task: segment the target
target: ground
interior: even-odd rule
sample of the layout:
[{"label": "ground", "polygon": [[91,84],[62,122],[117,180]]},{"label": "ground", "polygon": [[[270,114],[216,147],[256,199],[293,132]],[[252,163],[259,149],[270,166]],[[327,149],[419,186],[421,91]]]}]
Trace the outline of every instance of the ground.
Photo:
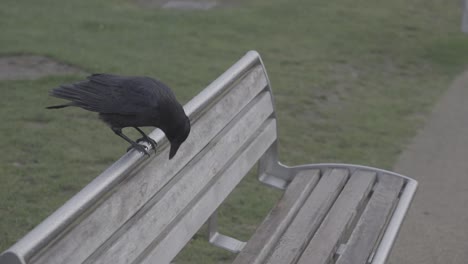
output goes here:
[{"label": "ground", "polygon": [[144,7],[155,8],[171,9],[192,10],[206,10],[215,8],[219,8],[228,7],[236,5],[237,0],[217,0],[219,1],[213,0],[136,0],[137,4]]},{"label": "ground", "polygon": [[405,174],[419,181],[419,188],[401,231],[392,255],[388,264],[410,263],[417,264],[464,264],[468,258],[468,212],[467,208],[468,200],[468,106],[466,102],[468,95],[468,70],[456,79],[435,107],[425,126],[401,154],[394,168],[395,171]]},{"label": "ground", "polygon": [[78,68],[43,56],[31,55],[14,55],[12,56],[4,56],[0,57],[0,80],[13,80],[32,79],[36,79],[47,76],[52,75],[75,74],[84,72]]}]

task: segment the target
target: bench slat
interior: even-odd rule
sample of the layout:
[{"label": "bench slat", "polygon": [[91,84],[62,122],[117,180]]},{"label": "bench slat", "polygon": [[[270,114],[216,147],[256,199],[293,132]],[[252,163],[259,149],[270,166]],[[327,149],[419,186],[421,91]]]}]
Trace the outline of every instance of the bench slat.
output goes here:
[{"label": "bench slat", "polygon": [[[260,157],[277,138],[276,129],[276,121],[270,118],[259,134],[254,136],[254,140],[249,145],[236,159],[228,163],[226,170],[218,172],[220,178],[216,179],[214,184],[207,189],[201,192],[202,196],[194,203],[192,203],[181,219],[174,221],[168,229],[164,231],[162,238],[151,245],[146,250],[135,263],[148,264],[152,264],[156,263],[161,264],[169,263],[188,242],[232,191],[255,164]],[[194,177],[197,175],[186,175]]]},{"label": "bench slat", "polygon": [[339,245],[340,241],[346,233],[348,226],[352,223],[353,219],[366,200],[374,184],[376,177],[376,172],[356,171],[351,177],[318,230],[311,240],[297,263],[300,264],[307,264],[311,263],[322,264],[328,263],[334,256],[336,249]]},{"label": "bench slat", "polygon": [[267,81],[261,65],[257,65],[240,80],[216,103],[194,123],[191,133],[175,158],[171,160],[167,160],[167,153],[163,153],[149,160],[129,175],[126,180],[115,188],[109,196],[104,197],[106,200],[96,204],[96,208],[92,208],[73,224],[70,229],[63,232],[47,250],[32,259],[32,263],[45,264],[81,263],[106,241],[125,223],[156,193],[172,179],[174,175],[202,149],[207,145],[218,132],[222,129],[261,91],[266,87]]},{"label": "bench slat", "polygon": [[247,263],[252,264],[258,264],[262,263],[279,239],[281,235],[286,229],[317,183],[320,177],[320,174],[318,170],[303,170],[298,173],[288,187],[280,200],[257,229],[249,241],[236,258],[233,264],[243,264]]},{"label": "bench slat", "polygon": [[[103,252],[98,251],[86,262],[91,263],[105,263],[124,264],[132,262],[145,248],[161,234],[164,230],[196,197],[208,185],[216,184],[210,181],[243,146],[250,139],[255,136],[256,132],[267,118],[273,113],[271,98],[269,92],[264,92],[256,99],[252,101],[252,106],[242,113],[224,130],[220,132],[219,137],[212,140],[217,144],[211,144],[197,155],[180,173],[175,176],[174,181],[168,184],[163,190],[163,194],[153,197],[137,215],[123,227],[121,232],[116,233],[114,241],[110,240],[108,244],[103,245]],[[136,243],[129,245],[127,241],[139,241]],[[185,231],[195,233],[198,229]]]},{"label": "bench slat", "polygon": [[404,179],[384,175],[379,178],[379,182],[377,183],[372,196],[369,201],[348,242],[344,251],[336,263],[339,264],[348,264],[365,263],[370,256],[387,221],[393,210],[394,206],[398,200],[398,196],[403,186]]},{"label": "bench slat", "polygon": [[338,195],[347,181],[349,174],[347,170],[341,170],[335,169],[327,172],[322,177],[286,231],[280,239],[270,257],[266,263],[273,264],[286,264],[293,263],[298,258],[301,251],[306,247],[307,243],[323,220]]}]

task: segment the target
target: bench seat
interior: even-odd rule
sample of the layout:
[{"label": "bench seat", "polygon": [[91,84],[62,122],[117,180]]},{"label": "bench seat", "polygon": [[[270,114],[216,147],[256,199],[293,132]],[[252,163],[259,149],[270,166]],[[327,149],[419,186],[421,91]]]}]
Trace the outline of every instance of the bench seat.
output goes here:
[{"label": "bench seat", "polygon": [[239,254],[234,264],[253,263],[283,264],[296,263],[301,264],[310,263],[336,263],[342,264],[371,263],[375,247],[381,237],[405,186],[405,179],[394,175],[377,172],[369,168],[365,169],[347,168],[343,166],[329,166],[322,169],[307,169],[301,170],[288,186],[283,196],[276,206],[265,219]]}]

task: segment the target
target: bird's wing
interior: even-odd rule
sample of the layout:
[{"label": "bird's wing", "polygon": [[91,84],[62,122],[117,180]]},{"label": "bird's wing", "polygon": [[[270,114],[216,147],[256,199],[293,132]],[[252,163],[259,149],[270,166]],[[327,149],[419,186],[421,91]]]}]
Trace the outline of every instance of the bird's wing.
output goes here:
[{"label": "bird's wing", "polygon": [[128,77],[106,74],[94,74],[88,77],[88,80],[68,85],[63,85],[51,91],[51,95],[61,98],[71,100],[75,105],[91,111],[103,113],[136,114],[149,111],[153,111],[160,105],[161,89],[166,91],[167,85],[162,88],[157,85],[161,82],[145,77]]}]

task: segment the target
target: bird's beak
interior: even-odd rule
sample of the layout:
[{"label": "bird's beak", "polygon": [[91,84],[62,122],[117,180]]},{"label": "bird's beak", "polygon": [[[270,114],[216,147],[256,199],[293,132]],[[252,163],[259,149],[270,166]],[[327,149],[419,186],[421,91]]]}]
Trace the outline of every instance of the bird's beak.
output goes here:
[{"label": "bird's beak", "polygon": [[172,159],[178,150],[180,146],[180,144],[175,143],[171,143],[170,151],[169,155],[169,159]]}]

